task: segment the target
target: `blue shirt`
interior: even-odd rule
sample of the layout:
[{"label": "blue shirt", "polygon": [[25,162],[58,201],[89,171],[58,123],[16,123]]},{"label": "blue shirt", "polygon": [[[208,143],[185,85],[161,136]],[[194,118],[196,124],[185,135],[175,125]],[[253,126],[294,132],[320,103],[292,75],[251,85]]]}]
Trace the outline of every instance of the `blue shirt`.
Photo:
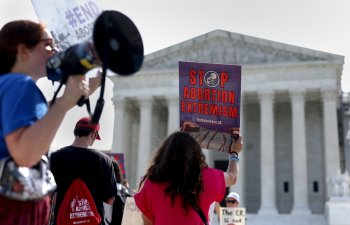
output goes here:
[{"label": "blue shirt", "polygon": [[[46,100],[42,92],[36,85],[33,79],[29,76],[22,74],[10,73],[12,74],[6,74],[0,75],[0,159],[9,155],[9,151],[5,142],[5,137],[12,132],[20,128],[32,125],[36,121],[42,118],[46,114],[48,109]],[[28,146],[28,151],[30,151],[30,146]]]}]

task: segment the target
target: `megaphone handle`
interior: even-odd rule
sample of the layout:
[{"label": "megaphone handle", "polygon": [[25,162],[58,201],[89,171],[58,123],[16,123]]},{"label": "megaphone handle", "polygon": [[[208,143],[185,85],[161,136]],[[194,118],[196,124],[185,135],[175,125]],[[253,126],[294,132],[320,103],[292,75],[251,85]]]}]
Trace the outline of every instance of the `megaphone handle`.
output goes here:
[{"label": "megaphone handle", "polygon": [[80,107],[84,105],[86,101],[87,100],[85,96],[81,96],[77,103],[78,106]]},{"label": "megaphone handle", "polygon": [[85,104],[86,104],[87,110],[90,116],[92,115],[91,111],[89,98],[87,98],[83,96],[82,96],[77,103],[78,106],[80,107],[84,105]]},{"label": "megaphone handle", "polygon": [[64,83],[61,81],[59,86],[57,90],[56,90],[52,99],[50,103],[50,107],[54,104],[58,94]]},{"label": "megaphone handle", "polygon": [[94,113],[92,116],[91,122],[96,124],[97,123],[99,122],[103,109],[104,105],[104,100],[103,96],[104,96],[105,85],[107,73],[108,63],[108,57],[109,59],[108,51],[105,49],[108,49],[108,45],[106,41],[104,44],[104,49],[102,59],[102,69],[101,86],[99,99],[97,100],[95,108]]}]

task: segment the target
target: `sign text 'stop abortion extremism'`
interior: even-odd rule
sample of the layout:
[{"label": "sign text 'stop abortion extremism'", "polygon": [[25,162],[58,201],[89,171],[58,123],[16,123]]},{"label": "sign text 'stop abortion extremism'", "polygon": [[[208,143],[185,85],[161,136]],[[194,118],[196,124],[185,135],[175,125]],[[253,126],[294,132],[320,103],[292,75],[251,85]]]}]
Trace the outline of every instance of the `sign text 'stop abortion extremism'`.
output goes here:
[{"label": "sign text 'stop abortion extremism'", "polygon": [[240,104],[241,82],[241,67],[234,65],[214,64],[191,62],[179,62],[179,88],[180,100],[179,104],[180,114],[180,127],[184,127],[184,123],[190,124],[192,135],[201,143],[202,148],[213,149],[227,152],[230,142],[230,136],[235,129],[239,129],[240,125]]}]

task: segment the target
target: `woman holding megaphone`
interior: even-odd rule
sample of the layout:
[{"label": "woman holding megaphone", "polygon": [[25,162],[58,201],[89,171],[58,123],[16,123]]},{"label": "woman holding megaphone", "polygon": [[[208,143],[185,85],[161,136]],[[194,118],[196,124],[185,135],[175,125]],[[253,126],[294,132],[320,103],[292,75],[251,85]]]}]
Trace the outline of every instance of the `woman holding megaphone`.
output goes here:
[{"label": "woman holding megaphone", "polygon": [[[46,76],[46,60],[56,52],[56,48],[53,38],[43,25],[27,20],[10,21],[0,29],[0,224],[42,225],[48,222],[50,210],[50,196],[28,191],[26,186],[19,181],[10,184],[16,177],[11,177],[14,170],[21,171],[29,171],[42,160],[42,156],[46,154],[68,110],[74,107],[81,96],[88,96],[99,87],[99,78],[92,78],[88,85],[83,75],[69,76],[64,93],[49,109],[46,99],[35,83],[38,79]],[[34,176],[30,182],[36,184],[40,182],[39,178]],[[4,162],[5,159],[13,164],[10,170]],[[45,177],[50,178],[48,170],[42,171]],[[55,185],[50,185],[51,191]],[[40,168],[44,168],[40,163]]]}]

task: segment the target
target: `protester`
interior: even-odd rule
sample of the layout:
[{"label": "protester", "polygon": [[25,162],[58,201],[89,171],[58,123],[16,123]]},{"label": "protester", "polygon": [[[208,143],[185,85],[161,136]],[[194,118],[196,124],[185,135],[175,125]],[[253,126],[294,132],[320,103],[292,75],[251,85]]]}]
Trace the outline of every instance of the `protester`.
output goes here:
[{"label": "protester", "polygon": [[115,195],[115,200],[113,204],[112,213],[112,218],[110,223],[108,224],[113,225],[121,225],[123,216],[126,199],[127,197],[131,197],[127,188],[127,187],[124,186],[125,182],[122,175],[121,170],[117,161],[113,159],[113,165],[116,177],[117,183],[117,188],[118,192],[116,196]]},{"label": "protester", "polygon": [[[94,81],[94,87],[89,92],[89,86],[84,80],[84,76],[80,75],[70,76],[66,84],[65,90],[63,94],[49,109],[46,100],[43,94],[35,83],[40,78],[47,76],[46,69],[46,60],[56,52],[55,44],[50,34],[42,24],[26,20],[18,20],[7,23],[0,29],[0,159],[5,159],[10,155],[18,167],[31,167],[37,164],[48,151],[58,129],[64,118],[67,111],[74,107],[81,96],[91,94],[97,87],[97,80]],[[32,225],[40,225],[47,224],[50,211],[50,197],[47,196],[40,200],[34,201],[21,201],[9,199],[8,197],[0,196],[0,224],[13,225],[11,224]],[[31,182],[35,183],[35,179]]]},{"label": "protester", "polygon": [[239,205],[240,201],[240,197],[238,193],[234,192],[230,192],[226,197],[225,199],[226,207],[231,208],[237,208]]},{"label": "protester", "polygon": [[238,155],[242,148],[242,138],[238,136],[238,139],[233,141],[228,167],[226,172],[208,167],[205,161],[205,157],[199,145],[194,138],[185,132],[175,132],[167,138],[156,152],[151,164],[140,183],[139,191],[134,197],[137,205],[142,213],[143,220],[145,225],[155,225],[162,224],[173,225],[184,224],[188,225],[195,224],[202,224],[208,220],[208,214],[209,206],[215,201],[221,201],[225,195],[225,188],[234,184],[237,180],[238,164],[239,160]]},{"label": "protester", "polygon": [[[87,186],[94,200],[96,206],[101,218],[105,218],[104,217],[104,211],[103,202],[112,205],[114,200],[114,197],[117,193],[116,179],[114,174],[114,170],[111,158],[102,152],[89,148],[89,146],[92,146],[95,140],[100,140],[99,131],[100,127],[99,124],[92,124],[89,117],[82,118],[76,123],[74,131],[75,139],[72,145],[63,148],[52,153],[50,158],[51,164],[51,169],[54,175],[57,185],[57,197],[56,204],[54,208],[54,225],[57,221],[57,212],[68,189],[73,180],[80,178]],[[105,224],[104,220],[102,219],[101,224]]]},{"label": "protester", "polygon": [[[225,198],[225,201],[226,207],[231,208],[235,208],[239,207],[240,199],[240,197],[238,193],[234,192],[230,192]],[[217,215],[217,220],[219,223],[220,219],[220,209],[221,207],[219,202],[216,202],[211,205],[212,210],[211,208],[210,213],[210,217],[213,224],[215,223],[214,214],[214,210]]]}]

